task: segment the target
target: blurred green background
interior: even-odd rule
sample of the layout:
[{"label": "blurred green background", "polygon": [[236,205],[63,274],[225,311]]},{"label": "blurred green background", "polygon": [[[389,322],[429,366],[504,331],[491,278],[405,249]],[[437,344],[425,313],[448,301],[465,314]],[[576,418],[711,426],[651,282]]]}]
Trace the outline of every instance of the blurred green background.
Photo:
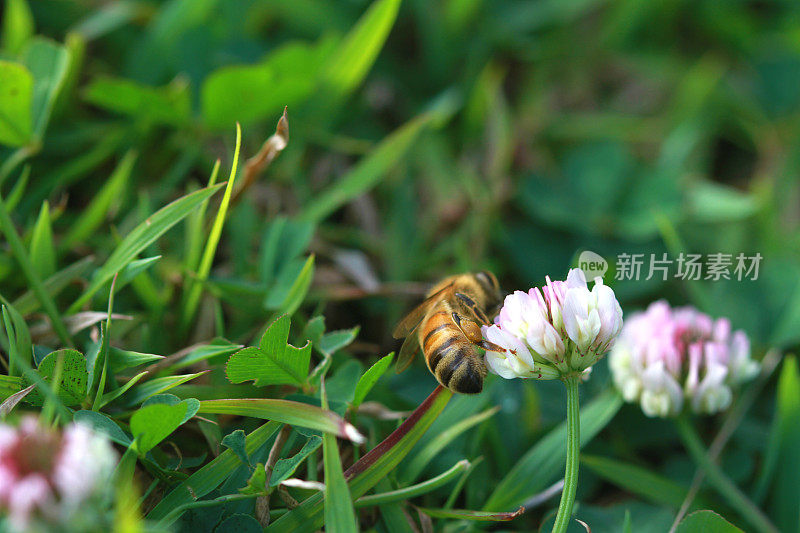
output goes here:
[{"label": "blurred green background", "polygon": [[[242,126],[242,165],[274,131],[284,106],[288,106],[290,144],[230,211],[196,322],[188,332],[177,327],[180,289],[192,275],[180,257],[196,249],[191,232],[176,228],[141,256],[164,256],[119,296],[114,309],[137,317],[115,333],[129,349],[166,355],[215,334],[247,343],[284,299],[311,251],[314,255],[314,280],[302,309],[307,317],[325,311],[327,329],[362,327],[349,351],[358,368],[398,347],[389,335],[396,320],[440,276],[481,268],[493,270],[506,290],[523,289],[564,275],[582,250],[591,250],[612,261],[619,254],[742,253],[763,256],[757,281],[614,280],[607,276],[627,314],[661,297],[675,304],[691,303],[713,316],[728,316],[751,336],[757,358],[768,348],[790,349],[800,341],[800,187],[800,3],[789,1],[416,0],[371,2],[310,0],[29,1],[6,0],[1,57],[18,58],[35,32],[63,45],[69,56],[47,128],[34,150],[20,154],[27,142],[6,142],[0,160],[25,159],[2,179],[3,198],[18,198],[12,214],[28,239],[46,199],[59,254],[41,273],[46,276],[90,254],[102,261],[122,236],[161,205],[206,184],[216,158],[221,158],[220,182],[230,169],[237,120]],[[489,457],[466,488],[464,508],[480,508],[493,482],[531,446],[540,430],[564,418],[559,385],[493,381],[482,399],[459,399],[471,414],[494,402],[503,410],[462,448]],[[658,470],[688,481],[692,466],[665,436],[669,427],[625,407],[594,450],[627,454]],[[771,419],[771,400],[764,399],[732,443],[736,480],[750,479]],[[381,400],[395,408],[410,408],[432,389],[434,381],[421,364],[383,385]],[[587,472],[578,494],[603,508],[594,523],[618,524],[627,508],[640,512],[648,504],[618,505],[626,496],[610,489],[605,497],[598,479]],[[0,255],[0,287],[7,298],[19,296],[27,287],[9,254]],[[603,364],[587,387],[590,393],[609,385]],[[648,509],[656,531],[675,513]],[[101,216],[75,234],[76,221],[93,209]],[[460,444],[435,464],[447,466],[464,454]],[[523,530],[538,521],[511,523]]]},{"label": "blurred green background", "polygon": [[[308,214],[304,219],[319,223],[311,249],[318,254],[317,286],[353,283],[339,263],[367,268],[375,281],[431,281],[445,274],[483,267],[494,269],[509,290],[540,282],[545,274],[562,275],[580,250],[590,249],[612,260],[620,253],[740,253],[765,256],[756,282],[706,283],[634,281],[615,286],[629,307],[665,295],[675,304],[689,299],[711,314],[729,314],[759,342],[788,344],[798,339],[800,313],[796,230],[798,221],[797,152],[800,100],[800,26],[796,2],[482,1],[403,2],[393,24],[392,5],[379,14],[388,39],[353,43],[371,48],[363,66],[336,63],[337,45],[368,6],[368,2],[272,1],[73,2],[37,0],[30,5],[37,32],[71,44],[80,62],[55,110],[42,152],[31,163],[31,188],[16,212],[23,221],[35,219],[43,198],[64,211],[57,223],[67,228],[128,150],[138,153],[131,180],[114,201],[122,210],[133,203],[156,205],[206,181],[215,157],[230,160],[235,121],[243,126],[243,156],[250,157],[271,132],[284,106],[288,106],[292,142],[236,210],[222,247],[238,274],[253,262],[265,227],[276,215]],[[411,120],[412,129],[381,165],[340,186],[358,162]],[[356,323],[375,319],[369,308],[386,304],[369,301],[344,308]]]}]

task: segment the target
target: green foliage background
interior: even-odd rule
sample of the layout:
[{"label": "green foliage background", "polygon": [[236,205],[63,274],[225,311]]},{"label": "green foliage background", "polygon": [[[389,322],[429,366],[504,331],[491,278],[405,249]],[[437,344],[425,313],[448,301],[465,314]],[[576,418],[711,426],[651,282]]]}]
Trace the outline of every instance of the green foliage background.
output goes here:
[{"label": "green foliage background", "polygon": [[[661,297],[675,304],[690,303],[713,316],[727,316],[750,335],[758,359],[769,349],[790,350],[800,341],[800,187],[800,5],[792,1],[408,0],[214,0],[124,1],[6,0],[0,44],[0,184],[4,205],[0,290],[6,308],[2,352],[12,366],[0,380],[4,398],[39,379],[24,373],[56,348],[76,347],[86,359],[68,360],[85,381],[49,399],[62,422],[90,409],[126,449],[149,416],[172,422],[139,442],[137,475],[147,514],[162,495],[225,449],[223,436],[264,427],[256,418],[230,418],[198,401],[226,398],[285,398],[320,405],[323,374],[331,410],[347,416],[369,439],[361,450],[339,440],[344,469],[393,430],[397,423],[355,411],[363,400],[390,413],[414,409],[436,385],[421,362],[402,375],[375,373],[375,388],[355,388],[367,368],[399,346],[389,337],[394,322],[439,276],[490,268],[508,291],[541,283],[546,275],[561,277],[586,248],[612,260],[619,254],[743,253],[764,256],[757,281],[624,280],[611,282],[627,314]],[[490,380],[481,396],[454,398],[407,459],[376,487],[382,493],[439,475],[464,457],[473,463],[462,486],[448,485],[411,500],[418,507],[510,511],[556,481],[562,464],[538,468],[527,458],[565,416],[561,384]],[[587,448],[578,495],[580,516],[596,531],[664,531],[670,526],[695,470],[668,421],[646,419],[636,407],[615,405]],[[797,367],[786,364],[755,399],[722,454],[722,467],[783,531],[797,531],[800,490],[786,470],[800,461],[792,416],[800,407]],[[204,190],[219,158],[217,184],[226,180],[233,163],[237,120],[241,125],[240,170],[272,133],[286,105],[290,143],[240,199],[222,185]],[[176,527],[220,531],[253,526],[253,499],[183,512]],[[282,455],[290,459],[316,437],[295,476],[315,479],[318,464],[336,470],[336,440],[295,428]],[[238,493],[256,464],[265,462],[279,425],[273,422],[257,445],[240,453],[211,497]],[[395,502],[359,512],[362,530],[407,531],[418,512]],[[583,404],[611,405],[607,366],[602,362],[583,389]],[[556,504],[551,500],[502,527],[522,531],[538,527]],[[741,515],[706,487],[696,499],[742,527]],[[270,337],[267,325],[284,312],[292,316],[289,338]],[[238,359],[240,380],[230,383],[225,372],[229,356],[246,344],[249,360]],[[444,517],[432,521],[439,530],[480,529],[482,523]],[[270,360],[273,354],[311,356],[289,370]],[[284,422],[328,432],[319,414]],[[710,441],[723,421],[703,418],[702,435]],[[76,332],[76,313],[101,312],[92,322]],[[166,390],[177,396],[142,405]],[[614,475],[632,466],[643,477]],[[218,244],[210,237],[215,220],[221,229]],[[211,423],[185,417],[198,410]],[[276,519],[286,507],[272,499]],[[299,501],[313,492],[291,489]],[[522,480],[500,482],[512,471]]]}]

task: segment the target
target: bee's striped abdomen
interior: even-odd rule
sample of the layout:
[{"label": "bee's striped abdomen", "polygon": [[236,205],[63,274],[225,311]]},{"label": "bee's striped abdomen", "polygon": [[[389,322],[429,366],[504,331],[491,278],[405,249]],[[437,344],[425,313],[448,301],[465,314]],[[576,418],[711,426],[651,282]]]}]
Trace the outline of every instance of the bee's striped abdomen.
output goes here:
[{"label": "bee's striped abdomen", "polygon": [[441,302],[429,311],[423,326],[419,331],[419,339],[428,368],[442,385],[458,393],[473,394],[481,392],[486,369],[477,347],[472,344],[453,321],[452,312],[446,302]]}]

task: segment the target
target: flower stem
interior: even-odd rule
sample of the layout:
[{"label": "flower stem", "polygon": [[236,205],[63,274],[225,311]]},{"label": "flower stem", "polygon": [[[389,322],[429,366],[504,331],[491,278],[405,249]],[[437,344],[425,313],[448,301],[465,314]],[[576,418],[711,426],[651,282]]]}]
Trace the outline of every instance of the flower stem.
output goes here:
[{"label": "flower stem", "polygon": [[580,441],[579,394],[578,387],[580,375],[572,375],[563,379],[567,392],[567,439],[566,462],[564,481],[564,486],[557,514],[552,531],[554,533],[564,533],[567,529],[572,512],[577,487]]},{"label": "flower stem", "polygon": [[727,476],[717,464],[710,459],[703,443],[690,420],[686,416],[676,418],[676,424],[684,445],[691,456],[700,469],[705,471],[707,478],[716,491],[726,498],[733,508],[737,509],[740,515],[748,521],[757,532],[764,533],[778,533],[777,529],[764,514]]}]

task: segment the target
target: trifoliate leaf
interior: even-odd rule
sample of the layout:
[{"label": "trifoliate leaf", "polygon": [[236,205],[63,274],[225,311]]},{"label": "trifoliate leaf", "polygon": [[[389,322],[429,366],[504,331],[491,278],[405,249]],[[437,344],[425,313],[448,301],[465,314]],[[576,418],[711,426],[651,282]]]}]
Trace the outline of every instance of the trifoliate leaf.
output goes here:
[{"label": "trifoliate leaf", "polygon": [[245,381],[254,380],[257,386],[280,384],[301,385],[306,382],[310,363],[311,343],[307,342],[303,347],[297,348],[287,343],[291,321],[287,315],[282,315],[268,327],[261,339],[258,347],[248,347],[233,354],[227,363],[226,372],[229,380],[233,383],[240,383]]}]

